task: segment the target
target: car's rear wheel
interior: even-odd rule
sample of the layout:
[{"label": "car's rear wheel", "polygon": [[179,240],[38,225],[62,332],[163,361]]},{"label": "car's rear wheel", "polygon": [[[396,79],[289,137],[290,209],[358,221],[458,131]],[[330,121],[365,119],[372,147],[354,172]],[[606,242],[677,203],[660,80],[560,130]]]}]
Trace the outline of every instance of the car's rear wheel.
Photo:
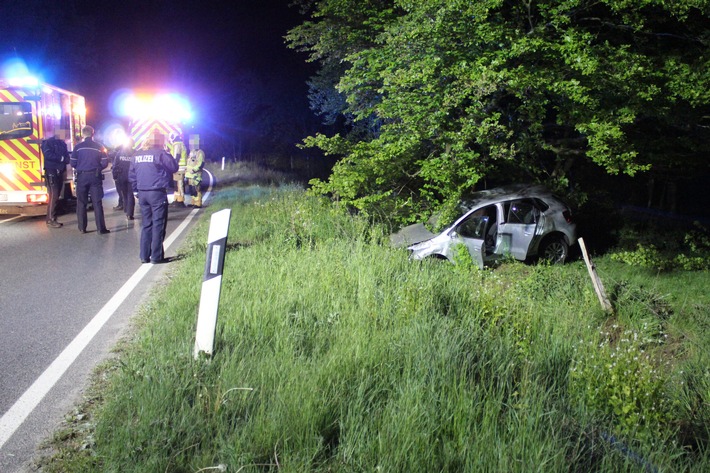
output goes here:
[{"label": "car's rear wheel", "polygon": [[568,256],[569,252],[569,247],[563,237],[555,236],[547,239],[541,244],[539,252],[540,259],[551,264],[560,264],[564,263]]}]

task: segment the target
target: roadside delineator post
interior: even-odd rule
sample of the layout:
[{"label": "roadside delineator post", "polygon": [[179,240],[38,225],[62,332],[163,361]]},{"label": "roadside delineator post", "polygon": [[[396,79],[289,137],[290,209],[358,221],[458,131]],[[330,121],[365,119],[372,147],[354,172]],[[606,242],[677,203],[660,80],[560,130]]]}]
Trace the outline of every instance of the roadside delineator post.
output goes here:
[{"label": "roadside delineator post", "polygon": [[194,351],[194,359],[198,358],[200,351],[210,356],[213,354],[218,309],[227,238],[231,213],[231,209],[225,209],[214,213],[211,217],[208,235],[206,261],[201,293],[196,331],[196,337]]},{"label": "roadside delineator post", "polygon": [[605,291],[603,284],[596,271],[596,267],[589,256],[583,239],[579,237],[578,242],[591,279],[595,290],[603,310],[608,313],[613,313],[613,307]]}]

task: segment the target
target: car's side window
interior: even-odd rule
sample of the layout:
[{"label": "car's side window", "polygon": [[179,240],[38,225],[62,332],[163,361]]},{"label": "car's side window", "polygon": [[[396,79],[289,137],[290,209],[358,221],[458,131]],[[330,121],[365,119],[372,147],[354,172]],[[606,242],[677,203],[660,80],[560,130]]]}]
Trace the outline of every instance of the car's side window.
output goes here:
[{"label": "car's side window", "polygon": [[522,224],[527,225],[536,223],[539,214],[539,210],[535,206],[531,200],[526,199],[524,200],[511,201],[505,205],[507,217],[506,218],[507,223],[514,224]]},{"label": "car's side window", "polygon": [[477,212],[469,216],[462,222],[461,222],[457,228],[458,234],[466,238],[483,239],[488,220],[488,217]]},{"label": "car's side window", "polygon": [[494,239],[497,232],[497,212],[496,205],[490,205],[474,211],[465,220],[461,222],[457,228],[457,232],[462,236],[467,238],[484,239]]}]

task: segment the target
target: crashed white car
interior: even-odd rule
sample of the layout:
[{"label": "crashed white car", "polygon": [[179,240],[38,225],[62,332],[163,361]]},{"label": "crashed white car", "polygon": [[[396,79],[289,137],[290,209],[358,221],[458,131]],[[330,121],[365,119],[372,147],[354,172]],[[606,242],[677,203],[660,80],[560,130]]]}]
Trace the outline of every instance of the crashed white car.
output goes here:
[{"label": "crashed white car", "polygon": [[577,240],[576,227],[569,207],[543,186],[512,186],[477,192],[470,200],[461,203],[461,216],[437,235],[432,233],[422,224],[415,224],[404,228],[392,236],[392,243],[397,246],[408,246],[412,259],[421,260],[428,257],[445,258],[453,262],[457,245],[465,245],[473,259],[481,268],[505,257],[511,257],[523,261],[537,258],[546,260],[553,264],[562,263],[568,258],[570,248]]}]

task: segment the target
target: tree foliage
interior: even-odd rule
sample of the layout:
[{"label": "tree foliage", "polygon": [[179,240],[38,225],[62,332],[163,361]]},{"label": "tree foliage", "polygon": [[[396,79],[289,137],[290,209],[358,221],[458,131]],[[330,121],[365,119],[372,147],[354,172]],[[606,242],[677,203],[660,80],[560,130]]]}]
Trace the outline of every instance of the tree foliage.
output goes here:
[{"label": "tree foliage", "polygon": [[330,194],[366,212],[380,211],[412,218],[457,200],[485,181],[514,180],[542,181],[559,188],[575,184],[575,176],[593,168],[631,176],[653,169],[692,172],[707,165],[710,119],[709,0],[541,0],[430,0],[422,2],[410,0],[325,0],[317,2],[300,2],[311,19],[289,32],[289,46],[306,51],[321,65],[320,77],[311,82],[312,100],[319,95],[315,109],[323,114],[349,116],[352,125],[331,136],[318,135],[307,138],[304,143],[341,158],[327,181],[313,181],[313,191]]}]

